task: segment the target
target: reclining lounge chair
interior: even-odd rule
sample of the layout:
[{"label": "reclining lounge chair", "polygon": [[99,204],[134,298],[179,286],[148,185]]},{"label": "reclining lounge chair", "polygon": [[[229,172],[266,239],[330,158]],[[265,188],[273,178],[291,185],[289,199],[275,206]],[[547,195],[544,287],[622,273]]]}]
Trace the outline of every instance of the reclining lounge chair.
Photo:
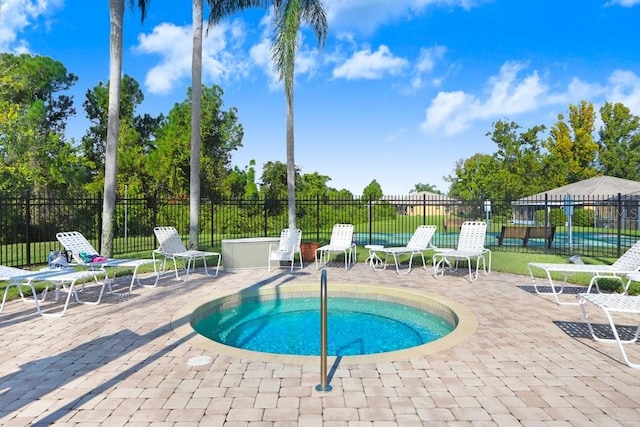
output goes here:
[{"label": "reclining lounge chair", "polygon": [[[445,263],[450,271],[454,271],[461,260],[468,264],[469,280],[471,283],[478,278],[479,266],[482,261],[484,274],[489,274],[491,270],[491,251],[484,246],[486,234],[486,222],[467,221],[462,224],[456,249],[438,248],[433,256],[434,276],[437,278],[444,276]],[[476,261],[475,274],[472,273],[472,260]],[[487,262],[485,258],[488,254],[488,269]]]},{"label": "reclining lounge chair", "polygon": [[[159,276],[156,265],[157,260],[151,259],[124,259],[110,258],[103,261],[95,262],[87,262],[85,257],[94,258],[100,255],[98,252],[85,237],[82,233],[76,231],[62,232],[55,234],[58,240],[66,250],[71,252],[74,260],[76,264],[93,270],[98,269],[112,269],[113,273],[111,279],[107,273],[109,292],[116,295],[127,295],[131,293],[134,283],[144,287],[153,287],[157,286]],[[113,291],[111,284],[116,276],[117,268],[126,268],[133,269],[131,281],[127,292],[119,293]],[[154,265],[155,278],[153,284],[149,285],[141,282],[138,275],[138,270],[141,266],[152,264]]]},{"label": "reclining lounge chair", "polygon": [[[217,252],[210,252],[198,250],[188,250],[185,246],[176,228],[164,226],[166,227],[154,227],[154,233],[159,243],[159,247],[153,251],[153,260],[158,256],[163,257],[163,271],[166,266],[166,260],[169,259],[173,261],[176,279],[180,280],[178,270],[177,259],[183,261],[186,272],[183,280],[187,279],[190,271],[195,267],[195,261],[200,258],[203,262],[206,276],[217,277],[221,261],[221,254]],[[209,270],[206,261],[206,257],[217,257],[217,262],[214,274],[209,274]]]},{"label": "reclining lounge chair", "polygon": [[353,242],[353,224],[334,224],[329,244],[319,247],[316,251],[315,259],[317,269],[321,268],[321,264],[326,265],[329,261],[331,253],[343,253],[345,258],[345,269],[348,270],[351,263],[355,263],[357,247]]},{"label": "reclining lounge chair", "polygon": [[[623,286],[623,289],[626,294],[631,281],[626,275],[635,273],[640,270],[640,239],[632,246],[617,260],[611,265],[600,265],[548,263],[529,263],[528,266],[530,276],[536,293],[540,295],[553,295],[558,305],[575,305],[579,302],[560,301],[559,295],[563,293],[567,278],[572,275],[578,273],[584,273],[592,276],[586,292],[590,293],[594,285],[599,293],[598,280],[605,278],[620,281]],[[540,289],[533,274],[536,269],[541,270],[545,273],[550,285],[550,291],[544,291]],[[552,273],[561,273],[564,277],[562,284],[558,287],[555,283],[552,277]]]},{"label": "reclining lounge chair", "polygon": [[[406,246],[402,247],[386,247],[382,249],[376,250],[376,252],[383,253],[385,254],[385,259],[382,265],[382,270],[387,267],[390,255],[393,258],[397,273],[400,274],[407,274],[411,271],[412,265],[413,257],[419,255],[422,259],[424,269],[427,268],[424,256],[424,252],[428,249],[437,249],[430,243],[436,231],[437,227],[434,225],[422,225],[417,228]],[[398,259],[398,255],[409,254],[409,259],[408,268],[405,273],[401,273],[400,265]]]}]

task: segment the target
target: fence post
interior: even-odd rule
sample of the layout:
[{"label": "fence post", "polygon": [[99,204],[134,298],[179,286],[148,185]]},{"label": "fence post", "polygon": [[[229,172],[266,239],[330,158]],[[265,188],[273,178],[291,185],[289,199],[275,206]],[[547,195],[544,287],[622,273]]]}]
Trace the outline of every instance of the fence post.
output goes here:
[{"label": "fence post", "polygon": [[373,228],[372,224],[373,220],[373,216],[372,205],[373,205],[372,200],[372,196],[369,196],[368,205],[368,226],[369,236],[368,243],[370,244],[374,243],[372,241],[372,236]]},{"label": "fence post", "polygon": [[618,193],[617,198],[617,210],[616,214],[617,218],[617,257],[619,258],[621,255],[621,237],[622,215],[622,197],[621,193]]},{"label": "fence post", "polygon": [[104,202],[102,193],[98,192],[96,195],[97,217],[98,221],[97,222],[98,252],[102,254],[102,226],[103,218],[102,216],[103,212],[102,207]]},{"label": "fence post", "polygon": [[[545,226],[550,226],[549,221],[549,214],[548,197],[548,193],[545,193]],[[534,222],[535,220],[535,212],[534,214]]]},{"label": "fence post", "polygon": [[210,231],[211,239],[210,246],[214,248],[214,241],[215,243],[214,234],[214,228],[215,230],[214,224],[215,220],[214,222],[215,216],[214,218],[215,213],[214,202],[213,198],[210,198],[211,208],[211,215],[210,213],[211,219],[211,224]]},{"label": "fence post", "polygon": [[316,195],[316,242],[320,242],[320,195]]},{"label": "fence post", "polygon": [[30,194],[31,196],[30,190],[26,190],[25,194],[26,198],[25,205],[25,226],[26,254],[25,253],[26,259],[26,264],[31,266],[31,255],[30,222],[31,214],[30,209],[31,211]]},{"label": "fence post", "polygon": [[426,194],[423,194],[423,219],[422,224],[426,225]]}]

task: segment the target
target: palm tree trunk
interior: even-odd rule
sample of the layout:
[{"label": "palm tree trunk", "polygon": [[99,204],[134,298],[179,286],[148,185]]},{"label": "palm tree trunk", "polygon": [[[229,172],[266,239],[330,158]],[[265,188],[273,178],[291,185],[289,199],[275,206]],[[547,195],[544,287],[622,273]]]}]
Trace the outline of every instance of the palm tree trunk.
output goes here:
[{"label": "palm tree trunk", "polygon": [[119,128],[120,91],[121,82],[124,0],[109,0],[110,18],[110,66],[108,118],[105,157],[104,197],[103,202],[101,252],[103,256],[111,257],[113,253],[114,226],[116,193],[117,151]]},{"label": "palm tree trunk", "polygon": [[286,132],[287,182],[288,210],[289,228],[297,228],[296,225],[297,220],[296,213],[295,179],[295,167],[294,144],[294,111],[293,92],[291,95],[286,97],[287,101],[287,119]]},{"label": "palm tree trunk", "polygon": [[192,10],[193,30],[192,65],[191,114],[191,147],[190,170],[190,213],[189,246],[192,249],[198,249],[200,194],[200,172],[201,120],[201,94],[202,54],[203,20],[203,0],[193,0]]}]

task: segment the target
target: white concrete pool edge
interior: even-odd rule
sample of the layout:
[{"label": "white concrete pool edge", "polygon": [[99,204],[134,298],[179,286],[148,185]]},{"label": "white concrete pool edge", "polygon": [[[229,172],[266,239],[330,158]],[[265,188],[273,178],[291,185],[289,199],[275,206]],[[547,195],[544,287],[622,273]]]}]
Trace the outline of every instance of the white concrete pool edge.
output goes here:
[{"label": "white concrete pool edge", "polygon": [[[418,300],[427,306],[431,300],[433,306],[445,306],[453,312],[458,320],[457,326],[450,334],[430,343],[405,349],[376,354],[352,356],[341,356],[341,364],[359,364],[378,363],[405,360],[438,352],[455,346],[467,340],[478,329],[478,320],[474,313],[465,306],[452,300],[437,295],[425,294],[410,290],[393,288],[384,285],[341,283],[331,283],[329,287],[329,292],[361,293],[378,295],[382,297]],[[225,355],[250,361],[302,365],[318,364],[319,356],[307,356],[278,354],[258,352],[227,346],[209,339],[197,333],[191,326],[192,315],[198,307],[216,300],[244,292],[257,295],[290,294],[319,290],[318,284],[286,284],[266,285],[254,290],[246,289],[231,293],[198,299],[178,309],[171,319],[172,330],[182,339],[195,347],[220,355]],[[328,357],[328,364],[333,364],[337,356]]]}]

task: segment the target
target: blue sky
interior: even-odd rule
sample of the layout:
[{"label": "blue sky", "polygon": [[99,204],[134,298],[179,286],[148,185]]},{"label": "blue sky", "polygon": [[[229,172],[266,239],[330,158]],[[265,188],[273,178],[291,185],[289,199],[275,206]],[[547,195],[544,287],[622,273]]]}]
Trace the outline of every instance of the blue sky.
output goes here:
[{"label": "blue sky", "polygon": [[[446,192],[449,186],[442,177],[452,174],[457,160],[479,153],[494,153],[495,146],[486,135],[496,120],[516,121],[525,130],[534,125],[553,126],[559,113],[567,113],[568,106],[587,99],[598,108],[605,102],[622,102],[636,115],[640,115],[640,0],[536,0],[324,0],[329,20],[329,36],[325,48],[319,51],[313,33],[303,29],[298,59],[295,92],[296,163],[304,173],[316,172],[330,177],[329,186],[359,194],[375,178],[386,194],[407,195],[417,183],[431,184]],[[235,15],[210,30],[204,42],[203,82],[223,87],[225,108],[236,106],[245,132],[243,147],[233,154],[233,164],[243,168],[255,159],[259,177],[263,163],[275,160],[286,162],[284,94],[271,66],[269,49],[272,38],[269,15],[265,10],[251,10]],[[78,113],[68,126],[69,137],[80,139],[88,125],[81,106],[87,90],[108,79],[109,37],[108,1],[64,0],[0,0],[0,51],[44,55],[60,61],[80,79],[72,91]],[[123,71],[137,79],[146,95],[138,113],[166,114],[175,102],[183,101],[190,82],[191,36],[191,2],[150,1],[146,22],[141,23],[139,11],[127,8],[125,14]]]}]

